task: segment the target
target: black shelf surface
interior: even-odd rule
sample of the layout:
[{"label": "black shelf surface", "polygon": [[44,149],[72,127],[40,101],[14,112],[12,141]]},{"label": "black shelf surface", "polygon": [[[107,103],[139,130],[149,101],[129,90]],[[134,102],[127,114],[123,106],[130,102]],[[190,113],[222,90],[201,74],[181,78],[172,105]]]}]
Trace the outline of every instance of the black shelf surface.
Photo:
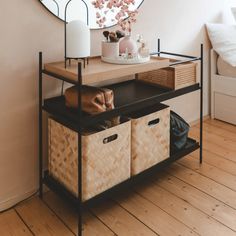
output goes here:
[{"label": "black shelf surface", "polygon": [[[96,204],[103,199],[117,193],[121,190],[123,189],[124,190],[133,186],[141,182],[148,181],[148,179],[153,177],[159,170],[163,169],[172,163],[191,153],[196,150],[200,147],[198,142],[190,138],[189,137],[186,146],[182,149],[176,152],[172,151],[170,156],[169,158],[146,170],[135,176],[134,176],[127,180],[96,196],[83,203],[83,206],[90,206],[94,204]],[[48,171],[45,171],[43,181],[50,189],[58,194],[64,199],[75,206],[78,206],[78,199],[71,193],[62,185],[52,177],[49,175]]]},{"label": "black shelf surface", "polygon": [[[83,114],[81,121],[81,126],[83,127],[88,126],[106,119],[117,116],[122,115],[142,109],[146,107],[151,106],[169,99],[177,97],[200,89],[199,83],[177,90],[173,90],[141,82],[136,80],[132,80],[108,86],[106,86],[114,91],[115,103],[115,109],[95,115]],[[60,96],[52,98],[46,99],[44,101],[43,109],[47,112],[57,117],[60,121],[64,121],[64,125],[71,124],[75,130],[79,130],[76,124],[78,124],[78,112],[72,109],[68,109],[65,105],[65,100],[64,96]]]}]

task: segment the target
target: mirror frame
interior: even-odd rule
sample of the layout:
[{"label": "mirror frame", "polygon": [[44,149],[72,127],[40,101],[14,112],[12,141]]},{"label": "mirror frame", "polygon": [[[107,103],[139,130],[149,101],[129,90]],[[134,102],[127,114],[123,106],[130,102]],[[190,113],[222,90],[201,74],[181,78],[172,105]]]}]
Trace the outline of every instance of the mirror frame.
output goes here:
[{"label": "mirror frame", "polygon": [[[41,0],[38,0],[43,7],[51,14],[56,17],[56,18],[64,23],[65,23],[65,20],[62,19],[57,15],[51,11],[45,6]],[[117,25],[117,23],[116,23],[113,25],[101,28],[89,28],[92,30],[99,30],[108,29]],[[138,9],[140,8],[144,1],[145,0],[142,0],[138,7],[136,8]],[[53,0],[56,4],[58,3],[54,0]],[[123,19],[125,20],[128,18]]]}]

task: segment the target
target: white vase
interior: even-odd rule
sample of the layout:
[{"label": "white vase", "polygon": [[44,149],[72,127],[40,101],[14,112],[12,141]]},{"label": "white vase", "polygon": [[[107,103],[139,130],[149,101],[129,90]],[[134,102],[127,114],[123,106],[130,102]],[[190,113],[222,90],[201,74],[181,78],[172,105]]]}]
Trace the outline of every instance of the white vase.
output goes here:
[{"label": "white vase", "polygon": [[119,42],[110,42],[102,41],[102,56],[108,58],[115,58],[119,57]]}]

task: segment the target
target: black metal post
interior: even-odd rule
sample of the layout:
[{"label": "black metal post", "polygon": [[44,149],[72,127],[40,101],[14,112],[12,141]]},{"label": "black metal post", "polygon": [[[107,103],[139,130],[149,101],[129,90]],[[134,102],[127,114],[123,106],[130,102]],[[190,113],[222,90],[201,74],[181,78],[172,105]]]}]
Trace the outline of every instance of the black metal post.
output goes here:
[{"label": "black metal post", "polygon": [[87,24],[89,27],[89,11],[87,3],[83,0],[82,1],[84,4],[86,8],[86,16],[87,14],[86,19]]},{"label": "black metal post", "polygon": [[200,164],[202,164],[203,156],[203,87],[204,89],[203,82],[204,84],[203,79],[203,62],[204,58],[203,60],[204,55],[203,48],[203,44],[201,44],[201,61],[200,59],[201,64],[200,79]]},{"label": "black metal post", "polygon": [[82,115],[82,66],[81,62],[78,62],[78,121],[79,125],[78,140],[78,236],[82,236],[82,200],[83,202],[82,195],[82,151],[82,129],[81,125]]},{"label": "black metal post", "polygon": [[57,8],[57,15],[59,18],[59,12],[60,14],[59,10],[60,11],[58,2],[55,0],[51,0],[56,4]]},{"label": "black metal post", "polygon": [[168,52],[162,51],[161,51],[161,54],[170,55],[171,56],[182,57],[192,59],[194,59],[198,57],[181,54]]},{"label": "black metal post", "polygon": [[161,48],[160,39],[159,37],[158,39],[158,46],[157,44],[158,48],[158,53],[156,54],[160,57]]},{"label": "black metal post", "polygon": [[67,65],[67,34],[66,36],[67,32],[67,26],[66,28],[67,22],[67,8],[69,4],[72,0],[69,0],[66,4],[65,8],[64,17],[64,55],[65,53],[64,58],[65,62],[64,63],[65,69]]},{"label": "black metal post", "polygon": [[39,141],[39,197],[42,198],[43,196],[43,149],[42,124],[42,69],[43,71],[42,64],[42,52],[39,52],[39,102],[38,100],[39,104],[38,110],[39,114],[39,125],[38,127],[39,137],[38,143]]}]

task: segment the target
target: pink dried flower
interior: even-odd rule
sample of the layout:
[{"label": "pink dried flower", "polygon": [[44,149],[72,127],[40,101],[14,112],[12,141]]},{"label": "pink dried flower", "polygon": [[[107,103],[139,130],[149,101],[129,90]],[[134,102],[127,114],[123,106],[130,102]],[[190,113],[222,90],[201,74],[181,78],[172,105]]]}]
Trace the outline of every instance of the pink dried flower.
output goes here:
[{"label": "pink dried flower", "polygon": [[[136,16],[138,12],[137,10],[132,11],[130,10],[130,6],[135,5],[135,0],[92,0],[92,4],[97,10],[96,16],[98,20],[96,21],[100,28],[101,27],[105,27],[106,19],[105,15],[110,11],[113,13],[117,12],[116,13],[116,14],[112,20],[111,19],[112,22],[117,21],[117,23],[121,28],[121,29],[130,33],[132,30],[132,24],[136,23]],[[129,17],[128,18],[128,19],[125,18]]]}]

